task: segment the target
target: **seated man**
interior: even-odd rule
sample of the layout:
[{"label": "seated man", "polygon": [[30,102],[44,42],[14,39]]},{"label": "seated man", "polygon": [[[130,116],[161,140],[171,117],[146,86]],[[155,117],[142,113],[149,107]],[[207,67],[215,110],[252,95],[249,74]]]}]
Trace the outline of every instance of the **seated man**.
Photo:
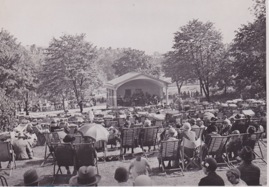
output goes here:
[{"label": "seated man", "polygon": [[24,139],[27,137],[25,136],[21,133],[20,133],[17,138],[17,139],[15,138],[12,144],[13,146],[14,152],[16,156],[16,160],[20,160],[31,159],[33,158],[33,151],[28,141]]},{"label": "seated man", "polygon": [[[232,136],[227,144],[226,148],[228,153],[229,158],[232,159],[236,159],[238,157],[239,153],[239,152],[242,148],[242,141],[239,135],[240,135],[240,133],[237,129],[230,134],[236,135],[236,134],[239,136]],[[233,153],[233,157],[232,155]]]}]

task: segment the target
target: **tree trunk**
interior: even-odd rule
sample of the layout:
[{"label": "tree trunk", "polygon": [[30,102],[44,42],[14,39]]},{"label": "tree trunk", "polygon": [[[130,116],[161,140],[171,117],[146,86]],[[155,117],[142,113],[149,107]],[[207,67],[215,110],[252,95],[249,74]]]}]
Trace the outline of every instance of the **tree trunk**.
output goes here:
[{"label": "tree trunk", "polygon": [[29,116],[28,103],[29,96],[27,91],[26,93],[25,104],[25,111],[27,116]]},{"label": "tree trunk", "polygon": [[178,93],[180,96],[181,88],[182,86],[184,81],[183,80],[180,84],[179,81],[176,81],[177,89],[178,89]]},{"label": "tree trunk", "polygon": [[227,87],[228,86],[224,85],[224,94],[226,97],[227,93]]},{"label": "tree trunk", "polygon": [[83,113],[83,104],[81,100],[78,104],[80,108],[80,112]]},{"label": "tree trunk", "polygon": [[63,110],[66,111],[65,104],[65,99],[66,98],[62,97],[62,102]]}]

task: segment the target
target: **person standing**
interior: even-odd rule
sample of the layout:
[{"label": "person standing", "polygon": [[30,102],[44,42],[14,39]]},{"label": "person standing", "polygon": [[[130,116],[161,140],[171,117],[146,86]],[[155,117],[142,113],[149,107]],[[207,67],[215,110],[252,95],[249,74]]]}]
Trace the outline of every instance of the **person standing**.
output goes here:
[{"label": "person standing", "polygon": [[90,123],[93,123],[94,117],[93,109],[90,109],[89,114],[89,119]]}]

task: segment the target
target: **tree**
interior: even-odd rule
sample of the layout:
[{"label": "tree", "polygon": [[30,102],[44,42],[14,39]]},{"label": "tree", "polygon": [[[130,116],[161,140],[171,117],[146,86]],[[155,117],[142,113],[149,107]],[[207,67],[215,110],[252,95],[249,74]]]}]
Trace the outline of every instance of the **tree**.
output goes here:
[{"label": "tree", "polygon": [[175,33],[173,49],[174,49],[178,59],[187,63],[190,63],[193,68],[191,74],[194,74],[200,82],[201,87],[208,101],[210,100],[210,87],[214,86],[214,79],[215,75],[218,71],[219,65],[223,59],[223,46],[221,33],[214,28],[213,23],[209,22],[204,23],[200,21],[196,20],[192,20],[186,25],[181,27],[179,31]]},{"label": "tree", "polygon": [[165,56],[165,60],[163,62],[163,70],[166,77],[171,77],[172,81],[176,83],[178,91],[178,94],[180,94],[183,83],[189,80],[193,79],[194,75],[192,73],[192,66],[190,63],[186,63],[186,61],[182,60],[174,51],[170,51],[163,56]]},{"label": "tree", "polygon": [[12,126],[15,122],[15,113],[16,115],[15,108],[15,103],[8,97],[3,89],[0,89],[0,128],[3,132],[4,131],[8,130],[8,128],[12,128]]},{"label": "tree", "polygon": [[60,37],[60,39],[53,38],[49,46],[46,50],[46,54],[45,63],[43,66],[43,72],[41,73],[42,81],[42,87],[47,86],[50,92],[53,93],[53,92],[61,94],[68,92],[70,88],[73,92],[80,108],[81,114],[83,111],[83,103],[85,95],[85,90],[93,86],[101,85],[97,75],[95,62],[96,56],[96,48],[90,43],[85,41],[85,34],[80,35],[64,35]]},{"label": "tree", "polygon": [[253,23],[249,23],[243,26],[237,31],[231,50],[231,55],[234,59],[234,70],[237,91],[241,93],[247,93],[251,98],[256,94],[260,94],[265,97],[266,91],[266,23],[265,0],[257,0],[254,8],[256,18]]},{"label": "tree", "polygon": [[121,57],[115,61],[115,62],[112,66],[115,70],[115,74],[119,76],[130,72],[133,71],[139,72],[152,75],[155,76],[159,76],[160,71],[161,70],[157,68],[159,67],[155,67],[152,62],[153,62],[150,56],[146,55],[144,51],[141,51],[128,48],[130,49],[125,49],[122,53]]},{"label": "tree", "polygon": [[21,99],[24,101],[25,105],[26,114],[29,115],[28,109],[29,99],[29,91],[33,91],[35,89],[35,85],[37,81],[36,76],[35,66],[29,53],[24,47],[17,43],[15,38],[6,31],[1,29],[0,36],[0,88],[2,88],[5,94],[9,96],[13,96],[14,98],[19,100]]}]

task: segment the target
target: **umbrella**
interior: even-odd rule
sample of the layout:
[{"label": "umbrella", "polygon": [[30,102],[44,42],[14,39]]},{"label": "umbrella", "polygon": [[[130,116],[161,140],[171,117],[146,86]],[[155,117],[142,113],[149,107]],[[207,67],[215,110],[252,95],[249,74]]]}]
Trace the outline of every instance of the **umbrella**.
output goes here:
[{"label": "umbrella", "polygon": [[91,124],[83,125],[78,131],[82,133],[83,136],[91,137],[95,139],[96,142],[100,140],[108,141],[108,138],[109,134],[108,130],[101,125],[97,124],[93,124],[95,123]]}]

